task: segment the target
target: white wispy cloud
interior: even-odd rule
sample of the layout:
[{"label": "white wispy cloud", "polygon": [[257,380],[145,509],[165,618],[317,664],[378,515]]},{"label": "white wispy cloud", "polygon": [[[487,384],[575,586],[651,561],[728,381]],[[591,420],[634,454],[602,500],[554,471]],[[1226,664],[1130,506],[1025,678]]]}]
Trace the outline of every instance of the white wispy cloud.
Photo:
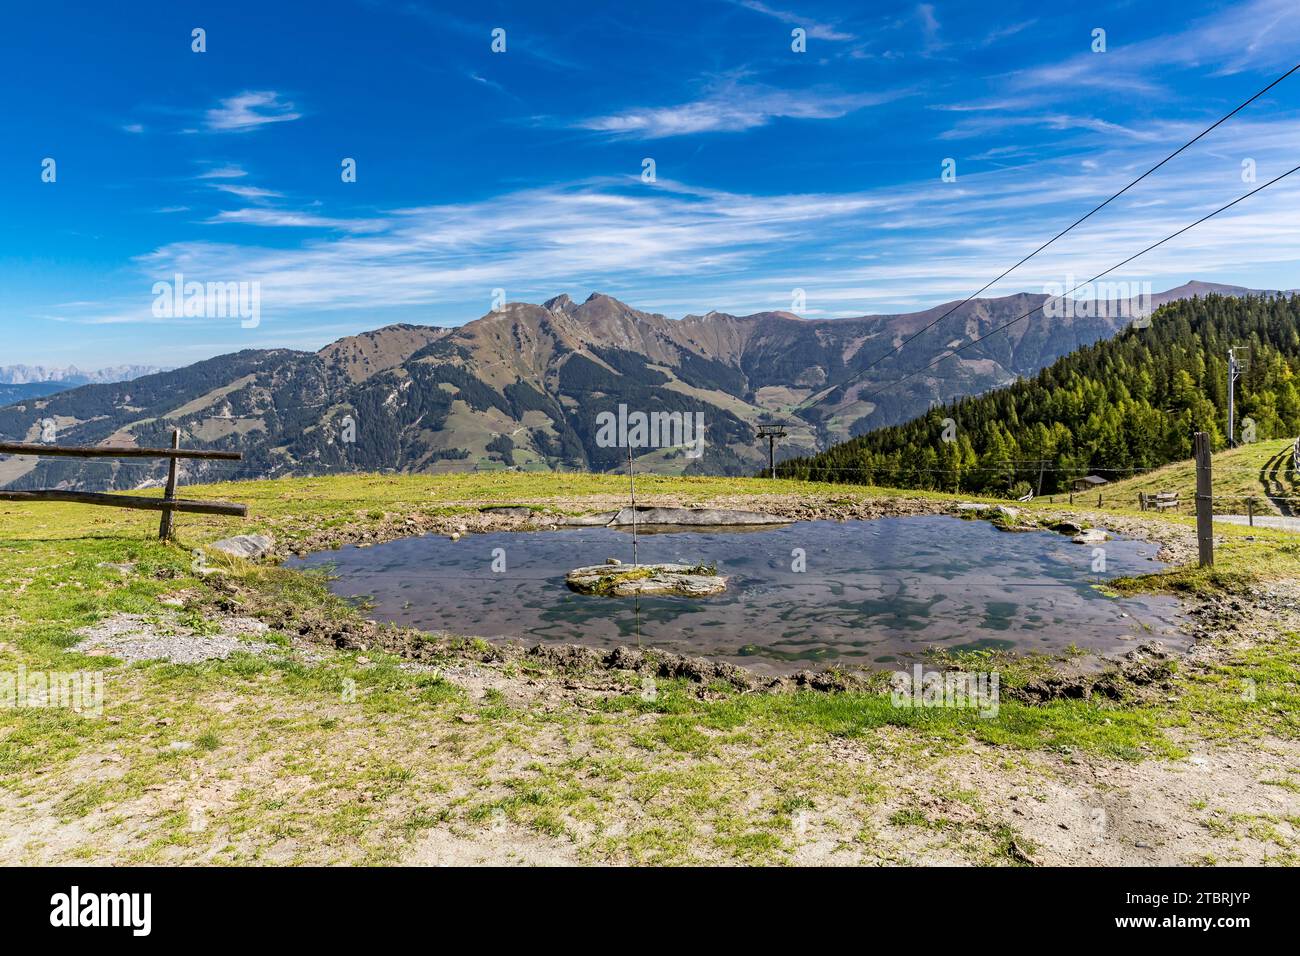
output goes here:
[{"label": "white wispy cloud", "polygon": [[1210,15],[1187,22],[1177,29],[1129,44],[1121,36],[1109,35],[1106,53],[1082,52],[1061,61],[1017,71],[1007,75],[1012,87],[1062,95],[1074,95],[1080,87],[1148,95],[1162,91],[1163,76],[1171,68],[1196,68],[1222,75],[1272,68],[1285,69],[1295,63],[1295,37],[1300,34],[1300,4],[1292,0],[1248,0],[1228,5]]},{"label": "white wispy cloud", "polygon": [[[355,313],[359,328],[382,323],[385,310],[421,309],[426,321],[456,324],[487,312],[492,288],[504,288],[511,301],[539,301],[557,292],[606,291],[641,307],[673,314],[714,308],[737,313],[788,307],[792,288],[806,289],[811,314],[836,315],[905,311],[965,296],[1125,183],[1150,160],[1150,147],[1123,138],[1089,152],[940,182],[938,177],[860,191],[753,195],[662,180],[650,187],[634,176],[517,191],[473,202],[406,208],[355,218],[262,208],[225,211],[214,222],[303,229],[310,236],[292,247],[199,240],[167,244],[138,259],[140,295],[107,308],[70,310],[69,319],[99,323],[152,322],[150,284],[178,272],[201,281],[259,281],[266,320],[296,333],[326,313]],[[1300,148],[1300,122],[1292,115],[1225,128],[1216,153],[1187,153],[993,288],[989,295],[1038,290],[1069,275],[1084,279],[1252,188],[1241,181],[1240,156],[1256,159],[1260,183],[1293,165]],[[1253,275],[1295,275],[1300,267],[1293,237],[1300,210],[1299,174],[1127,267],[1121,278],[1152,281],[1157,291],[1196,277],[1250,284]]]},{"label": "white wispy cloud", "polygon": [[293,103],[284,101],[277,91],[245,91],[221,100],[220,105],[207,111],[205,115],[205,125],[208,130],[219,132],[240,132],[249,131],[268,124],[291,121],[301,118],[302,114],[296,111]]},{"label": "white wispy cloud", "polygon": [[245,177],[247,173],[243,168],[237,165],[225,165],[208,169],[198,175],[197,178],[202,180],[211,179],[232,179]]},{"label": "white wispy cloud", "polygon": [[302,211],[258,207],[219,211],[207,221],[211,223],[236,223],[259,226],[344,230],[354,232],[366,232],[381,229],[385,226],[380,220],[354,219],[322,216]]},{"label": "white wispy cloud", "polygon": [[837,119],[857,110],[891,101],[907,94],[901,91],[854,93],[817,89],[793,91],[729,80],[710,88],[702,98],[670,106],[633,108],[619,113],[582,119],[571,124],[576,128],[642,139],[655,139],[709,132],[737,132],[764,126],[778,119],[824,120]]},{"label": "white wispy cloud", "polygon": [[1163,141],[1166,124],[1139,129],[1088,115],[1079,115],[1056,112],[1025,115],[985,113],[964,118],[939,135],[940,140],[957,140],[975,137],[1013,128],[1039,126],[1057,131],[1074,130],[1083,130],[1108,136],[1120,136],[1141,142]]},{"label": "white wispy cloud", "polygon": [[1010,24],[1006,26],[991,30],[980,39],[978,45],[984,47],[990,46],[1010,37],[1014,36],[1035,25],[1039,20],[1031,19]]},{"label": "white wispy cloud", "polygon": [[218,190],[244,199],[256,201],[282,197],[280,192],[259,187],[222,183],[214,183],[212,187]]},{"label": "white wispy cloud", "polygon": [[479,84],[501,92],[505,91],[500,83],[489,79],[471,70],[467,75],[470,79]]},{"label": "white wispy cloud", "polygon": [[934,5],[929,3],[920,3],[916,9],[916,16],[920,24],[924,40],[925,50],[930,51],[940,46],[939,34],[941,26],[937,18]]},{"label": "white wispy cloud", "polygon": [[857,38],[851,33],[847,32],[832,24],[820,22],[790,11],[775,9],[758,0],[731,0],[735,5],[766,16],[774,18],[790,26],[803,28],[809,38],[831,41],[851,41]]}]

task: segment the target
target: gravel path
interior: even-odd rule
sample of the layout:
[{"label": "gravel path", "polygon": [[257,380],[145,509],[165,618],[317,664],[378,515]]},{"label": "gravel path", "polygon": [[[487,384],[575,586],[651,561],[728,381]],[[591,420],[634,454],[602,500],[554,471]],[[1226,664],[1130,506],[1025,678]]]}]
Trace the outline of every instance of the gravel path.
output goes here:
[{"label": "gravel path", "polygon": [[140,615],[120,613],[115,614],[77,632],[82,639],[78,650],[94,655],[110,656],[129,663],[146,660],[166,660],[173,663],[195,663],[212,659],[223,659],[238,651],[257,653],[270,649],[272,645],[250,639],[267,633],[267,625],[251,618],[233,617],[220,621],[220,632],[213,634],[201,634],[178,622],[173,615],[154,620]]},{"label": "gravel path", "polygon": [[[1300,517],[1285,517],[1274,515],[1255,515],[1254,520],[1254,526],[1266,528],[1279,529],[1294,532],[1300,532]],[[1247,515],[1214,515],[1214,521],[1242,525],[1249,525],[1250,521]]]}]

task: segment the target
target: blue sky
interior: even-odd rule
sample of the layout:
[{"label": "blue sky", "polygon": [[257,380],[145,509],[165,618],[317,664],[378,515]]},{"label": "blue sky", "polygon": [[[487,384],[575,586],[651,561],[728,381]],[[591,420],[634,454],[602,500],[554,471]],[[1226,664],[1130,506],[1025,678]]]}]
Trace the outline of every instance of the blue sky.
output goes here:
[{"label": "blue sky", "polygon": [[[793,289],[804,289],[809,318],[909,311],[965,296],[1300,59],[1300,5],[1293,0],[1071,4],[820,3],[801,0],[703,0],[634,4],[337,1],[10,5],[0,40],[7,134],[0,155],[0,362],[95,367],[126,362],[176,366],[245,347],[317,348],[340,336],[399,321],[455,326],[487,312],[498,287],[513,302],[602,291],[674,318],[691,312],[790,309]],[[1253,159],[1260,183],[1300,162],[1300,73],[994,289],[1004,294],[1088,276],[1247,190],[1241,163]],[[1300,175],[1132,265],[1121,277],[1164,288],[1194,278],[1264,287],[1300,287]],[[152,287],[180,272],[190,281],[260,283],[261,322],[252,329],[229,317],[157,318]],[[343,158],[356,159],[357,182],[341,181]],[[206,52],[191,51],[193,28],[206,30]],[[505,29],[505,53],[492,52],[492,29]],[[793,29],[806,31],[806,53],[791,50]],[[43,159],[55,159],[56,181],[42,182]],[[1091,52],[1096,28],[1105,30],[1106,52]],[[643,160],[654,159],[656,182],[642,181]],[[940,178],[947,158],[955,160],[956,182]]]}]

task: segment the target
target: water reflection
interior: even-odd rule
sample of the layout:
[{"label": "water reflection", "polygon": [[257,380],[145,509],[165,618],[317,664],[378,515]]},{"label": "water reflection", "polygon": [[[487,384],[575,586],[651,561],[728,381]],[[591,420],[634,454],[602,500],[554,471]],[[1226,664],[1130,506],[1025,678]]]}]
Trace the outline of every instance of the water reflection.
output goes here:
[{"label": "water reflection", "polygon": [[[630,643],[734,661],[768,672],[784,673],[814,664],[885,665],[933,647],[1062,650],[1072,645],[1108,653],[1156,636],[1178,647],[1175,600],[1162,597],[1116,600],[1097,591],[1102,580],[1160,569],[1153,544],[1120,540],[1106,542],[1106,573],[1092,572],[1093,549],[1052,533],[1005,533],[982,521],[929,516],[842,522],[808,522],[740,534],[714,529],[644,535],[639,542],[641,562],[712,563],[730,578],[728,593],[705,600],[664,597],[631,599],[579,596],[562,583],[568,569],[614,557],[630,561],[630,536],[615,530],[591,527],[552,532],[471,535],[455,543],[440,536],[405,539],[363,549],[350,547],[293,562],[302,567],[337,566],[336,594],[371,599],[375,617],[434,632],[608,646]],[[493,553],[504,548],[506,570],[493,573]],[[806,570],[798,571],[797,549],[803,549]]]}]

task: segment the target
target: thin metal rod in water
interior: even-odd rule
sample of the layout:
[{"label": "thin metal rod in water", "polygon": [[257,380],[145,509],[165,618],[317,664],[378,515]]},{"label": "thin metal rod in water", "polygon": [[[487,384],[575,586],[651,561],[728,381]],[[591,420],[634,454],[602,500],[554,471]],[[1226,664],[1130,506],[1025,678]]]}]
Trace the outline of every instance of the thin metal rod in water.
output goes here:
[{"label": "thin metal rod in water", "polygon": [[632,521],[632,542],[633,568],[638,566],[636,511],[635,488],[634,484],[632,451],[629,443],[628,452],[628,466]]}]

